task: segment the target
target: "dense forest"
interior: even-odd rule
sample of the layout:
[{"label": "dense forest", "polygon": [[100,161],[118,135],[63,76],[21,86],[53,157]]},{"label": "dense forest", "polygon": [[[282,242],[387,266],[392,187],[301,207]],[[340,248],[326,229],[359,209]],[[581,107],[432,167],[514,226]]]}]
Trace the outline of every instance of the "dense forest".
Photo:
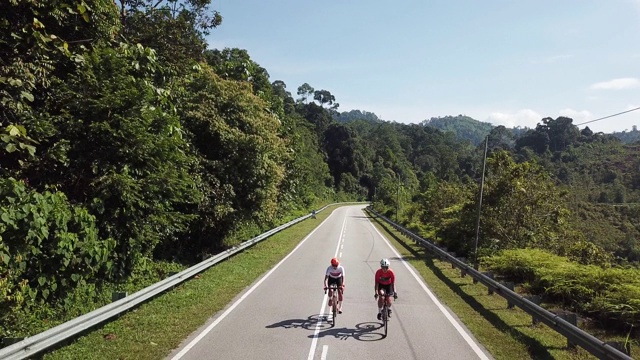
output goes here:
[{"label": "dense forest", "polygon": [[[222,15],[210,8],[210,1],[178,1],[121,0],[119,6],[108,0],[72,0],[65,3],[12,1],[0,4],[0,312],[0,335],[34,333],[33,316],[62,319],[73,314],[76,303],[95,301],[104,288],[149,282],[174,266],[187,266],[327,202],[346,200],[372,201],[373,207],[424,236],[460,254],[473,256],[481,178],[486,164],[479,232],[479,255],[485,265],[530,282],[532,288],[584,312],[625,325],[640,325],[640,287],[637,267],[640,260],[640,159],[635,127],[631,133],[602,134],[575,127],[570,118],[542,118],[535,129],[497,127],[461,115],[430,119],[416,125],[385,121],[367,110],[339,111],[339,103],[332,92],[301,83],[293,95],[283,81],[270,78],[267,70],[252,60],[247,50],[234,48],[210,49],[204,37],[222,24]],[[540,258],[582,266],[584,278],[592,281],[570,296],[550,290],[549,276],[537,282],[533,252]],[[506,267],[526,257],[532,270],[523,273]]]}]

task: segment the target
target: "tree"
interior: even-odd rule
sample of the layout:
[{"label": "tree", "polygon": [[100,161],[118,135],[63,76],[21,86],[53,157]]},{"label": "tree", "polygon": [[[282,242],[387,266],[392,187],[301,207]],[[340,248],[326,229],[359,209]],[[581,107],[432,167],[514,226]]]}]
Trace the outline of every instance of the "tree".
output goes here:
[{"label": "tree", "polygon": [[182,1],[178,0],[119,0],[120,4],[120,14],[122,22],[126,29],[128,25],[128,19],[135,13],[141,13],[150,14],[155,11],[167,11],[167,15],[174,19],[182,18],[194,26],[195,29],[207,35],[210,30],[220,25],[222,21],[222,17],[219,12],[211,9],[210,5],[213,0],[186,0]]},{"label": "tree", "polygon": [[[222,21],[222,17],[219,12],[211,8],[211,0],[119,0],[120,6],[120,17],[123,28],[124,39],[132,43],[139,43],[156,51],[159,62],[164,63],[165,70],[174,75],[180,76],[188,72],[195,63],[202,60],[202,54],[206,47],[205,37],[213,29],[220,25]],[[156,80],[161,80],[167,77],[160,77]]]},{"label": "tree", "polygon": [[593,131],[588,127],[585,127],[584,129],[580,131],[580,134],[585,137],[588,138],[589,138],[593,135]]},{"label": "tree", "polygon": [[[504,150],[493,154],[488,160],[488,171],[483,201],[481,220],[483,245],[491,247],[506,248],[517,248],[534,247],[557,251],[561,242],[572,242],[570,237],[561,235],[567,233],[566,224],[568,213],[564,200],[565,193],[558,189],[549,174],[540,166],[532,162],[518,164],[514,162],[510,155]],[[468,220],[475,217],[475,209],[468,208]]]},{"label": "tree", "polygon": [[84,48],[112,40],[119,30],[118,13],[113,4],[103,0],[72,0],[65,3],[45,1],[4,1],[0,3],[0,78],[0,127],[18,123],[19,117],[37,97],[38,93],[49,87],[53,75],[64,76],[65,72],[73,68],[65,59],[72,59],[76,62],[81,62],[82,58],[79,54]]},{"label": "tree", "polygon": [[306,105],[308,101],[308,97],[309,97],[314,94],[314,88],[309,85],[308,83],[305,83],[300,86],[299,86],[297,90],[297,94],[302,97],[298,100],[301,104],[303,101]]},{"label": "tree", "polygon": [[575,142],[579,136],[579,131],[577,127],[572,124],[573,119],[565,117],[558,117],[557,119],[547,118],[542,119],[543,124],[539,124],[536,128],[537,131],[546,133],[549,138],[549,146],[552,151],[562,151]]},{"label": "tree", "polygon": [[501,125],[492,129],[488,136],[489,144],[488,142],[488,147],[491,151],[498,150],[511,150],[514,144],[514,137],[511,131]]},{"label": "tree", "polygon": [[186,230],[195,215],[183,209],[195,207],[201,200],[197,179],[192,177],[193,169],[197,164],[182,134],[181,125],[170,103],[166,89],[154,87],[152,80],[156,64],[153,49],[123,44],[118,49],[100,48],[83,55],[85,61],[76,73],[71,74],[64,81],[57,79],[43,110],[25,122],[41,139],[41,159],[29,168],[27,173],[31,184],[40,189],[53,185],[63,191],[73,203],[84,204],[96,218],[101,237],[113,239],[118,243],[112,256],[117,276],[125,277],[143,263],[143,259],[151,257],[156,246]]},{"label": "tree", "polygon": [[323,146],[327,155],[327,163],[334,180],[334,186],[338,189],[343,174],[350,173],[355,179],[360,176],[355,159],[356,145],[353,131],[341,124],[331,124],[325,132]]},{"label": "tree", "polygon": [[206,198],[201,210],[202,216],[194,230],[193,238],[179,240],[183,246],[216,250],[224,247],[222,240],[239,224],[254,222],[258,224],[269,224],[277,216],[279,191],[285,172],[284,165],[287,151],[285,143],[279,136],[280,121],[268,111],[268,104],[253,94],[249,83],[221,79],[210,66],[204,65],[201,69],[187,78],[182,79],[174,86],[179,89],[177,107],[193,149],[201,159],[201,173]]},{"label": "tree", "polygon": [[329,91],[325,90],[318,90],[314,91],[314,100],[318,101],[321,107],[324,107],[324,104],[332,105],[335,101],[335,98]]},{"label": "tree", "polygon": [[529,130],[522,136],[517,139],[515,144],[516,150],[520,151],[525,148],[529,148],[533,150],[536,154],[542,154],[546,152],[549,148],[550,141],[548,133],[541,128],[537,128],[534,130]]},{"label": "tree", "polygon": [[277,80],[272,83],[272,89],[273,95],[281,100],[282,105],[285,115],[292,115],[295,111],[295,102],[292,97],[290,92],[286,90],[286,84],[281,80]]}]

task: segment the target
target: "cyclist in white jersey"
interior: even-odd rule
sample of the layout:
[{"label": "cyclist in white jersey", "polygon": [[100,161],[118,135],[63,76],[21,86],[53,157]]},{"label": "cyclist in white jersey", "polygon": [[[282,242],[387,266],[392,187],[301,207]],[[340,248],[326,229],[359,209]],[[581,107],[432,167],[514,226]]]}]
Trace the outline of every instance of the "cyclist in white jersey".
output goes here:
[{"label": "cyclist in white jersey", "polygon": [[[338,287],[338,313],[342,314],[342,309],[343,293],[345,285],[345,271],[343,267],[339,262],[337,258],[331,258],[331,265],[327,269],[325,274],[324,283],[324,289],[327,290],[328,286],[334,284]],[[329,296],[329,302],[328,306],[330,307],[333,305],[331,299],[333,294],[330,289]]]}]

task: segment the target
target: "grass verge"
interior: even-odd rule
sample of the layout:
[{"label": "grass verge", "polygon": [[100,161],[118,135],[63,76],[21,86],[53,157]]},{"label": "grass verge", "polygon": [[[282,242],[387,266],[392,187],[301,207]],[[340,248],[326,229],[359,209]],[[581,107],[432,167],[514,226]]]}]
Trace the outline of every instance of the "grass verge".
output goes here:
[{"label": "grass verge", "polygon": [[[498,295],[489,295],[486,287],[480,283],[474,284],[472,278],[468,276],[463,277],[459,269],[452,268],[451,264],[440,260],[421,247],[380,220],[375,217],[371,219],[374,224],[392,243],[399,252],[420,274],[440,301],[451,309],[479,342],[488,350],[495,359],[569,359],[574,360],[597,359],[583,348],[568,348],[566,338],[542,323],[532,325],[532,317],[518,308],[507,309],[507,300]],[[621,337],[612,337],[602,333],[593,335],[605,341],[621,341]],[[636,346],[630,350],[633,355],[639,351]]]}]

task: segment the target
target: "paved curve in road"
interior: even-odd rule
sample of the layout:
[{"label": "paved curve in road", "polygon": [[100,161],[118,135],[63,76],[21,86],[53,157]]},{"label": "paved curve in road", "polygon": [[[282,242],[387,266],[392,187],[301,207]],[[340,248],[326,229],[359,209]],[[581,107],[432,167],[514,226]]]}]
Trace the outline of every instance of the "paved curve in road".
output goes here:
[{"label": "paved curve in road", "polygon": [[[290,254],[187,339],[169,355],[168,359],[356,359],[388,358],[407,359],[491,359],[490,355],[470,334],[451,312],[436,299],[416,271],[404,261],[386,239],[377,230],[364,213],[362,205],[339,207],[297,246]],[[381,258],[389,258],[397,279],[398,300],[393,305],[393,316],[389,324],[389,335],[384,339],[380,321],[376,320],[377,304],[373,296],[373,277]],[[333,256],[339,257],[346,271],[344,313],[338,316],[335,327],[331,327],[324,318],[328,315],[327,298],[322,288],[325,270]]]}]

